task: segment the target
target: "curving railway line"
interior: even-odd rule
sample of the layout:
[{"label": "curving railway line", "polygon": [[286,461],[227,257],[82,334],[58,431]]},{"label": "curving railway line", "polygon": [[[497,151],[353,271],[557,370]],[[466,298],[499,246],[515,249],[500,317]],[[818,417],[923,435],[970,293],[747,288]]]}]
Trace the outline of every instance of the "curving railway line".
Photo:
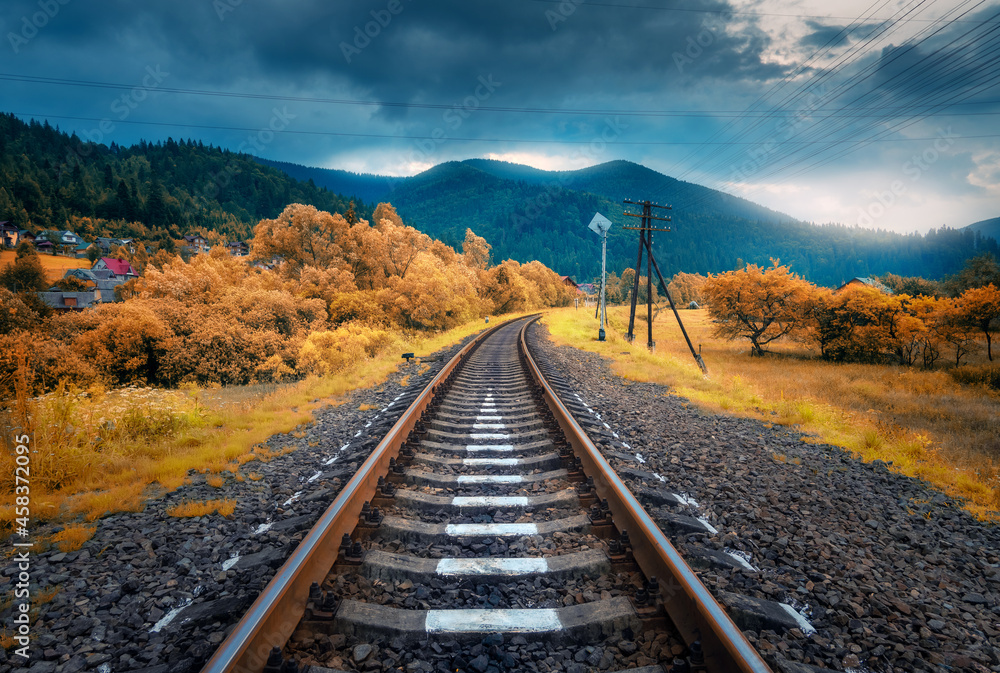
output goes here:
[{"label": "curving railway line", "polygon": [[[293,673],[319,653],[334,654],[344,670],[601,670],[762,672],[770,670],[599,452],[546,379],[527,346],[526,333],[534,317],[497,326],[463,348],[414,401],[355,474],[204,668],[204,673]],[[379,642],[410,647],[408,659],[380,658]]]}]

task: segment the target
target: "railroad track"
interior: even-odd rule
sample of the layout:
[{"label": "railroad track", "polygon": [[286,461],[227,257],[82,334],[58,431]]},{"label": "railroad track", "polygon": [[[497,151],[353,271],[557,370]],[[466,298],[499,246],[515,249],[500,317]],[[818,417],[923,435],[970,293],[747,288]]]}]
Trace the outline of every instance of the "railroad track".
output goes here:
[{"label": "railroad track", "polygon": [[300,661],[345,670],[469,671],[510,670],[766,671],[770,670],[612,470],[549,385],[526,347],[525,333],[533,318],[497,326],[464,348],[420,394],[361,467],[204,668],[204,673],[295,672]]}]

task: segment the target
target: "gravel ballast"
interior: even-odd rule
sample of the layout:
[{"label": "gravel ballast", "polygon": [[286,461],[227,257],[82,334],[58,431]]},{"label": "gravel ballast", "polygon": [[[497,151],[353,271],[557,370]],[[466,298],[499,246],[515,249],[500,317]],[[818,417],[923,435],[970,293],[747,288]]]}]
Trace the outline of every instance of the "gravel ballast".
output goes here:
[{"label": "gravel ballast", "polygon": [[[599,356],[550,343],[542,325],[532,328],[532,348],[562,376],[578,418],[633,492],[663,496],[640,498],[682,552],[691,559],[706,549],[739,555],[752,568],[709,565],[696,569],[702,580],[723,603],[741,595],[793,605],[812,627],[744,632],[777,671],[809,671],[795,664],[852,671],[1000,671],[1000,529],[975,520],[953,500],[917,480],[892,473],[883,463],[863,463],[837,447],[803,442],[800,433],[749,419],[703,414],[661,385],[622,382]],[[32,617],[30,661],[0,650],[0,672],[74,673],[78,671],[176,673],[197,671],[417,392],[460,345],[442,352],[422,377],[412,363],[382,386],[349,394],[342,405],[321,409],[303,437],[277,435],[267,443],[272,451],[295,445],[295,451],[265,463],[250,463],[261,481],[227,479],[222,489],[207,486],[202,475],[192,474],[190,484],[147,504],[144,512],[115,514],[100,521],[96,535],[77,552],[31,554],[32,593],[58,586],[59,592]],[[594,661],[564,661],[569,653],[536,651],[532,654],[552,669],[581,671],[628,656],[628,666],[651,664],[638,654],[656,649],[624,638],[612,653],[592,651]],[[446,642],[436,664],[466,662],[474,668],[512,664],[507,647],[530,648],[530,643],[483,643],[473,651]],[[238,504],[233,517],[170,518],[164,510],[180,501],[235,498]],[[340,662],[345,668],[372,669],[391,663],[399,650],[360,645]],[[0,589],[6,596],[16,582],[17,564],[9,560],[0,569]],[[13,624],[13,609],[0,613],[5,628]],[[397,385],[404,374],[412,374],[408,387]],[[463,547],[457,555],[479,555]],[[378,408],[359,412],[362,403]]]},{"label": "gravel ballast", "polygon": [[[58,589],[52,600],[38,607],[31,621],[29,660],[0,647],[0,673],[73,673],[90,670],[108,673],[143,670],[153,673],[185,673],[198,671],[351,476],[425,385],[470,338],[432,355],[423,375],[417,362],[406,363],[383,385],[346,394],[339,405],[320,408],[314,415],[315,421],[297,433],[272,436],[265,445],[273,453],[292,446],[295,450],[266,462],[249,462],[241,472],[262,475],[262,479],[238,481],[228,474],[221,489],[205,484],[205,475],[190,472],[188,484],[160,498],[148,501],[142,512],[114,514],[99,520],[96,534],[79,551],[31,553],[31,594]],[[179,502],[219,499],[236,499],[236,510],[228,520],[216,514],[195,518],[170,518],[165,511]],[[17,563],[9,559],[0,569],[0,593],[11,597],[18,572]],[[4,606],[0,621],[7,629],[14,625],[14,606]],[[400,378],[409,375],[408,385],[400,386]],[[360,412],[362,404],[375,408]],[[35,537],[46,531],[31,531]]]},{"label": "gravel ballast", "polygon": [[[702,413],[661,385],[622,381],[599,355],[553,345],[543,324],[532,327],[528,343],[543,362],[561,375],[561,396],[632,491],[677,493],[681,502],[668,506],[639,497],[687,558],[706,548],[740,555],[752,568],[715,566],[697,570],[703,582],[724,605],[734,594],[788,603],[809,623],[787,631],[746,631],[747,637],[777,670],[796,670],[794,663],[850,671],[1000,671],[1000,527],[978,521],[952,499],[919,480],[893,473],[882,462],[864,463],[838,447],[804,442],[801,433],[755,420]],[[671,517],[705,521],[702,531],[672,523]]]}]

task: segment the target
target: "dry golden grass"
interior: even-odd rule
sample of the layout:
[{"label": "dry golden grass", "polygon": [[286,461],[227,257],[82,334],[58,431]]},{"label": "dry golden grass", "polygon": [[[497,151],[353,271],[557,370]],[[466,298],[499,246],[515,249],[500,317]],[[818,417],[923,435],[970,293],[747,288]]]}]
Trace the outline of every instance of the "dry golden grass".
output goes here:
[{"label": "dry golden grass", "polygon": [[[239,467],[255,460],[265,462],[296,449],[290,446],[274,453],[263,447],[269,437],[287,432],[305,436],[302,426],[313,421],[313,412],[324,406],[344,404],[344,396],[354,389],[380,386],[400,367],[400,352],[431,353],[485,329],[481,320],[430,336],[401,336],[391,350],[326,377],[311,376],[291,384],[202,389],[190,386],[174,391],[130,388],[110,391],[95,386],[87,390],[63,388],[35,400],[22,399],[34,429],[32,441],[32,516],[37,522],[81,518],[89,523],[113,512],[142,511],[144,501],[184,485],[190,470],[232,474],[235,479],[244,480]],[[0,535],[11,529],[16,508],[6,503],[0,506]],[[0,450],[0,473],[13,474],[13,450]],[[11,415],[0,413],[5,443],[14,435],[8,430],[16,425]]]},{"label": "dry golden grass", "polygon": [[92,538],[96,531],[96,527],[80,525],[81,524],[69,524],[51,537],[50,541],[56,544],[61,552],[69,552],[79,550],[85,542]]},{"label": "dry golden grass", "polygon": [[401,387],[405,387],[409,385],[410,375],[407,375],[403,377],[398,382]]},{"label": "dry golden grass", "polygon": [[247,476],[253,481],[258,481],[264,478],[264,475],[261,474],[256,472],[252,472]]},{"label": "dry golden grass", "polygon": [[[85,258],[81,259],[43,254],[39,254],[38,256],[45,271],[47,279],[53,282],[60,279],[65,275],[65,271],[69,269],[82,268],[88,269],[92,267],[91,262]],[[0,252],[0,269],[7,265],[6,264],[14,262],[16,258],[16,251],[12,250],[4,250]]]},{"label": "dry golden grass", "polygon": [[965,499],[968,510],[983,518],[1000,519],[1000,395],[983,387],[960,385],[945,370],[925,370],[900,366],[829,363],[817,358],[812,351],[792,345],[778,345],[769,356],[750,358],[748,343],[716,340],[707,310],[680,312],[695,348],[700,349],[709,371],[708,379],[698,370],[670,310],[662,311],[654,322],[655,353],[646,350],[646,322],[636,322],[637,341],[631,345],[622,336],[627,329],[628,307],[610,308],[608,340],[599,343],[592,311],[565,309],[549,312],[544,319],[557,342],[596,352],[614,361],[613,370],[627,379],[668,384],[673,394],[689,399],[708,411],[752,417],[779,425],[797,425],[821,441],[844,447],[867,461],[878,459],[892,463],[894,470],[929,481],[951,495]]},{"label": "dry golden grass", "polygon": [[220,488],[225,484],[225,479],[220,475],[211,475],[205,478],[206,484],[212,487],[216,488]]},{"label": "dry golden grass", "polygon": [[236,504],[236,500],[232,499],[223,499],[221,500],[211,500],[202,502],[192,501],[186,501],[168,508],[166,512],[168,516],[183,518],[206,516],[215,512],[224,517],[228,517],[234,512]]},{"label": "dry golden grass", "polygon": [[365,411],[377,409],[379,408],[378,405],[374,405],[365,403],[362,403],[359,407],[359,411]]}]

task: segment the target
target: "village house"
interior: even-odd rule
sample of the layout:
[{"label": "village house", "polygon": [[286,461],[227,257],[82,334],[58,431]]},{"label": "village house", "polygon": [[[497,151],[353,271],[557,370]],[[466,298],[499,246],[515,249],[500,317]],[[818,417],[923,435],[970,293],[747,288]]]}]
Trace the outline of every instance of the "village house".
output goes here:
[{"label": "village house", "polygon": [[890,295],[894,294],[892,290],[882,283],[877,278],[867,277],[856,277],[843,284],[834,291],[836,292],[840,292],[849,287],[853,286],[862,285],[875,288],[884,293]]},{"label": "village house", "polygon": [[6,221],[0,222],[0,236],[5,247],[12,248],[17,246],[20,237],[18,228]]},{"label": "village house", "polygon": [[206,253],[210,251],[210,246],[207,240],[203,236],[197,235],[187,235],[183,237],[185,244],[191,248],[194,253]]},{"label": "village house", "polygon": [[90,307],[100,302],[101,298],[99,291],[93,290],[74,292],[65,292],[56,290],[52,290],[38,293],[39,298],[46,304],[56,311],[79,311]]},{"label": "village house", "polygon": [[93,264],[92,271],[110,271],[115,279],[120,279],[124,282],[133,278],[137,278],[138,276],[131,264],[126,260],[106,257],[102,257]]},{"label": "village house", "polygon": [[68,253],[74,250],[82,243],[84,243],[84,239],[78,235],[69,231],[43,230],[37,236],[35,242],[35,246],[38,251],[45,251],[54,254],[61,252]]},{"label": "village house", "polygon": [[125,283],[127,279],[118,277],[109,269],[70,269],[64,274],[64,278],[72,276],[79,279],[98,292],[98,299],[100,303],[110,303],[116,301],[114,289]]},{"label": "village house", "polygon": [[103,255],[106,256],[119,247],[125,247],[133,255],[136,251],[136,244],[134,239],[127,239],[108,237],[98,237],[95,242]]},{"label": "village house", "polygon": [[227,249],[232,256],[239,257],[249,256],[249,245],[245,242],[241,241],[227,242]]}]

